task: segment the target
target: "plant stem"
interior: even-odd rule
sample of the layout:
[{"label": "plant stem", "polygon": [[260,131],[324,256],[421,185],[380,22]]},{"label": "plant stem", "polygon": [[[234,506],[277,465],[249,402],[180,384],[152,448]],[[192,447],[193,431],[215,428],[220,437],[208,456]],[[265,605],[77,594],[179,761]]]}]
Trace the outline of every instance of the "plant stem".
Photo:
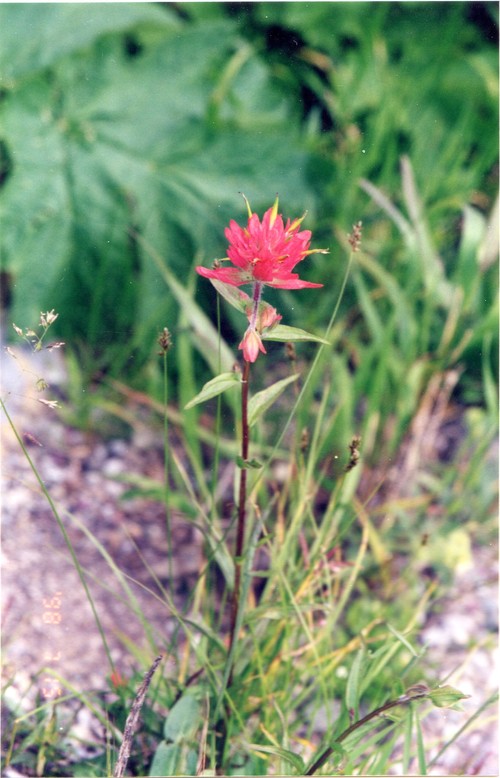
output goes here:
[{"label": "plant stem", "polygon": [[259,309],[259,304],[261,299],[262,289],[262,283],[256,282],[253,286],[253,297],[252,312],[250,320],[250,327],[255,330],[257,325]]},{"label": "plant stem", "polygon": [[[228,652],[228,661],[229,665],[225,690],[226,695],[232,686],[233,678],[234,657],[233,648],[236,638],[241,589],[241,577],[245,535],[247,484],[247,469],[244,465],[248,459],[249,445],[248,398],[250,363],[245,360],[242,378],[242,384],[241,407],[242,411],[241,466],[239,490],[237,530],[236,536],[234,564],[235,564],[234,585],[231,601],[231,616]],[[221,774],[224,762],[224,755],[228,732],[228,721],[230,713],[230,704],[226,698],[223,718],[219,721],[217,727],[221,736],[217,745],[216,768],[216,774]]]},{"label": "plant stem", "polygon": [[[239,605],[241,581],[241,569],[245,535],[246,513],[247,469],[243,466],[240,473],[239,496],[237,530],[235,548],[235,573],[232,606],[229,649],[230,651],[235,639],[236,623]],[[248,459],[249,445],[248,402],[248,398],[250,363],[245,360],[242,381],[242,428],[241,457],[244,465]],[[232,670],[227,684],[230,685],[232,677]]]},{"label": "plant stem", "polygon": [[164,394],[163,398],[164,408],[164,427],[163,431],[164,437],[164,499],[168,553],[168,572],[170,589],[173,590],[173,564],[172,541],[172,531],[169,504],[169,458],[168,435],[168,380],[167,357],[166,349],[163,355],[163,372]]},{"label": "plant stem", "polygon": [[420,699],[424,699],[428,697],[428,691],[423,691],[411,694],[407,693],[397,699],[388,702],[368,714],[350,726],[345,730],[333,741],[334,745],[327,748],[305,773],[306,776],[313,775],[317,770],[321,768],[324,764],[335,751],[335,744],[341,744],[348,736],[374,718],[381,715],[392,708]]}]

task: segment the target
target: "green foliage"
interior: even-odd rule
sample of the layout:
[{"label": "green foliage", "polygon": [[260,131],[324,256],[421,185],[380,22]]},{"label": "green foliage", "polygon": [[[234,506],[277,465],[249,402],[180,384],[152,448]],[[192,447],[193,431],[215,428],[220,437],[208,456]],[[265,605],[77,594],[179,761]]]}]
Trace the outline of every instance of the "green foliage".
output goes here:
[{"label": "green foliage", "polygon": [[[376,178],[380,186],[393,183],[401,155],[408,154],[421,174],[425,198],[436,204],[452,192],[459,207],[489,171],[497,156],[496,134],[490,134],[496,122],[495,97],[497,90],[495,35],[496,13],[492,3],[482,3],[477,25],[471,24],[473,9],[469,3],[454,3],[444,6],[379,3],[375,6],[364,2],[306,5],[292,3],[257,4],[254,12],[261,24],[276,25],[299,34],[310,49],[307,56],[317,69],[301,67],[300,76],[318,100],[310,112],[321,112],[321,122],[335,130],[334,165],[336,169],[329,186],[333,201],[349,224],[358,199],[355,189],[359,177]],[[346,190],[347,170],[352,183]],[[295,46],[296,59],[300,60],[301,51]]]},{"label": "green foliage", "polygon": [[193,695],[186,693],[174,705],[165,720],[163,733],[165,740],[161,742],[156,750],[151,766],[149,776],[172,776],[181,774],[186,775],[196,775],[197,761],[197,752],[192,738],[200,722],[200,715],[199,704]]},{"label": "green foliage", "polygon": [[[29,717],[20,716],[16,718],[14,710],[10,710],[6,705],[4,713],[11,737],[10,743],[5,745],[11,765],[22,766],[25,770],[41,771],[37,774],[43,774],[46,761],[58,763],[63,757],[63,752],[57,727],[55,711],[48,713],[42,709],[38,709]],[[42,748],[37,748],[38,744],[42,744]]]},{"label": "green foliage", "polygon": [[[89,370],[137,373],[150,353],[142,347],[160,327],[171,323],[173,300],[139,238],[144,237],[179,279],[187,278],[196,253],[206,260],[224,254],[223,226],[238,207],[236,193],[243,189],[257,209],[268,204],[278,190],[286,213],[319,210],[319,227],[330,244],[332,230],[343,235],[360,215],[378,244],[385,243],[383,264],[388,272],[407,275],[394,265],[394,235],[388,234],[358,185],[364,177],[398,198],[397,171],[402,154],[409,155],[441,249],[449,245],[450,221],[468,201],[486,211],[496,187],[491,172],[497,158],[495,12],[492,4],[453,3],[428,7],[389,3],[334,3],[308,7],[295,3],[259,3],[233,8],[220,3],[182,6],[125,3],[120,5],[7,5],[2,8],[2,181],[3,265],[15,282],[13,318],[24,322],[45,306],[60,311],[59,332],[85,360]],[[316,329],[326,314],[326,301],[311,309],[307,294],[292,299],[288,292],[279,298],[294,320]],[[313,260],[332,289],[332,257]],[[466,250],[460,263],[462,280],[470,267]]]},{"label": "green foliage", "polygon": [[283,325],[278,324],[262,336],[263,340],[266,340],[278,342],[288,342],[292,343],[299,342],[304,342],[308,341],[318,343],[329,344],[327,341],[320,337],[306,331],[300,328]]},{"label": "green foliage", "polygon": [[[224,69],[236,58],[236,74],[243,45],[232,22],[220,20],[194,27],[179,20],[168,7],[122,5],[118,13],[112,6],[3,6],[4,54],[15,51],[4,73],[4,98],[2,108],[3,145],[9,165],[2,192],[2,222],[9,226],[3,237],[4,267],[15,276],[14,318],[28,320],[44,299],[51,299],[61,312],[61,333],[86,352],[92,352],[102,366],[112,363],[116,371],[139,359],[135,348],[171,317],[172,304],[156,269],[137,242],[137,232],[151,243],[180,279],[185,277],[195,252],[220,253],[220,235],[230,203],[234,211],[236,191],[242,188],[258,203],[278,186],[290,201],[303,204],[304,152],[299,149],[293,129],[283,136],[282,115],[261,111],[261,121],[248,127],[237,109],[225,116],[220,102],[233,85],[224,81]],[[247,79],[259,75],[259,95],[272,89],[268,75],[250,51],[245,57]],[[61,30],[74,27],[74,33],[61,45]],[[27,10],[32,11],[29,27],[23,27]],[[266,158],[265,172],[253,161]],[[43,40],[43,53],[30,42]],[[92,17],[91,25],[81,23],[82,15]],[[32,30],[28,39],[21,30]]]},{"label": "green foliage", "polygon": [[178,742],[193,735],[199,723],[200,717],[199,705],[195,697],[190,694],[185,694],[174,705],[166,718],[164,728],[164,736],[166,740],[170,740],[174,742]]}]

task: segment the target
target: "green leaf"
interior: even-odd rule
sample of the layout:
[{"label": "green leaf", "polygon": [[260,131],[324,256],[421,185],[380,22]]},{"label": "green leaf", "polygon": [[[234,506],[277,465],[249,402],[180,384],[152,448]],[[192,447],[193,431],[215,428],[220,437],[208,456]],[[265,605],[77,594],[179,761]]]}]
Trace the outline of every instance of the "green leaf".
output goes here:
[{"label": "green leaf", "polygon": [[396,628],[392,627],[391,624],[387,623],[387,626],[389,630],[408,650],[414,657],[419,657],[419,654],[415,650],[409,641],[405,638],[403,634],[399,632]]},{"label": "green leaf", "polygon": [[409,706],[407,712],[404,734],[402,769],[403,775],[409,774],[409,769],[411,758],[413,735],[413,721],[414,711],[413,706]]},{"label": "green leaf", "polygon": [[249,295],[237,288],[221,282],[214,279],[210,279],[211,283],[219,294],[233,307],[245,314],[247,309],[251,305],[252,301]]},{"label": "green leaf", "polygon": [[479,273],[479,250],[486,232],[487,223],[485,218],[478,209],[466,205],[463,214],[463,220],[458,255],[453,272],[453,281],[460,284],[465,293],[465,298],[468,302],[472,294],[476,290]]},{"label": "green leaf", "polygon": [[207,382],[202,389],[190,402],[185,405],[184,409],[188,410],[196,405],[206,401],[237,385],[241,385],[241,375],[234,372],[227,372],[219,375]]},{"label": "green leaf", "polygon": [[425,749],[422,730],[420,720],[419,713],[416,708],[414,711],[416,734],[418,764],[418,768],[420,775],[425,776],[427,775],[427,769]]},{"label": "green leaf", "polygon": [[249,748],[255,751],[276,756],[290,764],[296,771],[298,775],[304,774],[305,764],[302,758],[297,754],[285,748],[274,746],[266,746],[258,744],[249,744]]},{"label": "green leaf", "polygon": [[262,463],[255,459],[245,461],[241,456],[237,456],[236,459],[237,466],[241,469],[258,469],[262,468]]},{"label": "green leaf", "polygon": [[[220,255],[224,244],[223,229],[235,207],[245,211],[236,194],[241,187],[252,199],[255,209],[266,202],[269,180],[289,198],[286,208],[311,206],[310,191],[304,183],[306,156],[296,124],[271,122],[264,133],[253,123],[244,123],[245,109],[225,119],[233,98],[231,78],[213,101],[218,79],[240,44],[236,23],[226,18],[194,24],[181,20],[169,10],[149,4],[97,5],[91,14],[77,4],[2,6],[2,47],[8,88],[0,105],[2,128],[1,157],[5,159],[0,216],[2,223],[3,267],[14,276],[12,320],[31,323],[43,308],[59,311],[58,337],[102,354],[105,349],[121,353],[122,367],[139,369],[145,342],[177,315],[172,308],[176,290],[164,287],[158,267],[138,245],[140,234],[161,256],[181,287],[197,253],[202,258]],[[245,61],[246,83],[271,85],[270,69],[253,53]],[[140,52],[132,56],[125,44],[129,38],[137,43]],[[266,158],[266,166],[252,164],[252,160]],[[208,124],[209,106],[214,120]]]},{"label": "green leaf", "polygon": [[278,324],[273,329],[263,333],[261,339],[280,342],[294,342],[311,341],[321,343],[326,345],[330,345],[329,341],[299,328]]},{"label": "green leaf", "polygon": [[347,709],[354,712],[354,718],[359,719],[360,678],[365,668],[366,649],[363,646],[357,653],[352,664],[347,681],[346,687],[345,698]]},{"label": "green leaf", "polygon": [[[40,69],[52,66],[62,57],[90,45],[105,34],[128,31],[139,23],[147,23],[160,27],[169,27],[174,30],[181,26],[177,17],[167,8],[158,8],[151,4],[124,3],[108,6],[97,5],[90,10],[85,4],[79,4],[74,8],[69,8],[62,4],[50,4],[44,7],[37,3],[27,3],[20,6],[0,6],[0,27],[3,31],[0,53],[0,83],[9,86],[17,79]],[[26,34],[27,30],[31,31],[30,35]]]},{"label": "green leaf", "polygon": [[436,707],[454,707],[460,700],[467,699],[471,696],[466,694],[465,694],[454,688],[448,685],[444,685],[435,689],[430,690],[428,696],[429,698]]},{"label": "green leaf", "polygon": [[498,407],[498,386],[494,372],[492,368],[491,349],[493,337],[492,329],[483,339],[482,352],[482,363],[483,389],[486,406],[493,419],[497,419]]},{"label": "green leaf", "polygon": [[192,694],[186,693],[176,702],[170,711],[165,721],[164,728],[164,736],[166,739],[177,743],[193,734],[199,723],[199,703]]},{"label": "green leaf", "polygon": [[142,239],[140,242],[155,264],[178,303],[183,308],[183,313],[193,330],[193,341],[207,361],[215,373],[217,369],[219,360],[219,348],[221,364],[227,371],[234,363],[234,356],[227,344],[219,335],[215,327],[201,308],[194,300],[191,292],[187,289],[176,279],[175,275],[166,265],[160,256]]},{"label": "green leaf", "polygon": [[170,743],[168,744],[163,741],[157,746],[150,769],[149,776],[173,776],[177,774],[177,766],[181,753],[180,745]]},{"label": "green leaf", "polygon": [[277,382],[253,396],[248,403],[248,414],[249,426],[253,426],[260,417],[275,401],[279,397],[286,387],[298,379],[298,373]]}]

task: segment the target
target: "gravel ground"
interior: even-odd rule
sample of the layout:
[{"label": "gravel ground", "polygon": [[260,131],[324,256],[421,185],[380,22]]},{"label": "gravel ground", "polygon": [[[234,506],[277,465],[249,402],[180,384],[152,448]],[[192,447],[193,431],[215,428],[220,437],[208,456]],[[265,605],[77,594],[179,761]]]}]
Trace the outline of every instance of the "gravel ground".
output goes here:
[{"label": "gravel ground", "polygon": [[[50,509],[2,413],[2,549],[3,675],[15,681],[8,693],[13,701],[30,689],[25,700],[32,701],[35,688],[47,697],[56,692],[57,682],[39,671],[50,665],[77,691],[106,689],[107,660],[93,615]],[[33,382],[31,358],[13,360],[5,351],[2,355],[3,379],[2,395],[56,504],[78,517],[84,527],[91,531],[118,565],[138,582],[130,584],[148,621],[153,624],[160,648],[174,628],[167,609],[143,587],[150,587],[151,575],[137,556],[134,540],[163,584],[167,585],[165,521],[161,505],[142,499],[119,502],[127,487],[112,478],[123,473],[138,473],[161,480],[163,470],[161,440],[101,440],[64,425],[54,411],[37,402]],[[426,743],[432,743],[431,758],[438,754],[442,743],[449,739],[498,687],[496,549],[475,549],[472,566],[457,575],[452,598],[424,624],[421,637],[428,646],[427,663],[451,674],[446,681],[472,696],[462,704],[467,714],[435,708],[424,721]],[[125,674],[132,668],[130,655],[120,635],[124,635],[138,645],[144,645],[142,624],[122,603],[120,585],[106,561],[81,528],[64,515],[64,522],[82,564],[117,667]],[[498,775],[498,759],[496,709],[490,708],[463,736],[442,754],[430,770],[430,775]],[[201,560],[201,542],[192,526],[174,517],[173,534],[175,577],[174,600],[180,605],[197,576]],[[63,380],[63,371],[56,351],[45,354],[44,377],[54,385]],[[79,734],[95,737],[94,724],[82,714]],[[41,673],[33,686],[31,679],[36,673]],[[36,370],[41,371],[38,354]]]}]

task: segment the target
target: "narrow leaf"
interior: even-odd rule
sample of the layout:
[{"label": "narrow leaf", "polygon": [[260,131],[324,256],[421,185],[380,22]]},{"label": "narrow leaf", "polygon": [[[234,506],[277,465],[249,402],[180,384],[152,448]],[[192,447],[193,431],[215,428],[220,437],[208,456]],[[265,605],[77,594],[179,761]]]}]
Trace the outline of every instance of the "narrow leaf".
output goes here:
[{"label": "narrow leaf", "polygon": [[387,196],[381,190],[366,179],[361,179],[359,183],[361,188],[367,193],[380,208],[384,210],[394,223],[401,233],[410,242],[413,235],[411,224],[408,221]]},{"label": "narrow leaf", "polygon": [[404,635],[397,630],[388,623],[387,622],[387,626],[390,632],[405,646],[414,657],[418,657],[419,655],[414,648],[410,643],[404,636]]},{"label": "narrow leaf", "polygon": [[410,766],[412,745],[413,727],[413,707],[409,706],[407,713],[403,749],[403,775],[408,775]]},{"label": "narrow leaf", "polygon": [[188,410],[196,405],[206,401],[220,394],[228,389],[237,385],[241,384],[241,377],[237,373],[231,372],[226,372],[217,376],[206,383],[198,394],[190,401],[185,405],[184,409]]},{"label": "narrow leaf", "polygon": [[349,711],[353,710],[355,719],[359,718],[360,677],[360,676],[364,667],[364,663],[366,652],[364,648],[361,648],[357,653],[355,657],[347,680],[345,697],[346,701],[346,705]]},{"label": "narrow leaf", "polygon": [[247,308],[252,304],[251,298],[246,293],[239,289],[211,278],[210,281],[220,296],[222,296],[228,303],[241,312],[246,313]]},{"label": "narrow leaf", "polygon": [[264,753],[280,757],[283,760],[292,765],[299,775],[304,774],[305,763],[301,757],[290,750],[275,746],[268,746],[257,744],[250,744],[251,749],[261,753]]},{"label": "narrow leaf", "polygon": [[465,694],[449,685],[444,685],[430,691],[428,695],[433,704],[437,707],[454,707],[460,700],[467,699],[470,695]]},{"label": "narrow leaf", "polygon": [[299,328],[292,327],[278,324],[272,329],[262,334],[262,339],[266,340],[282,342],[291,342],[312,341],[328,345],[330,345],[329,341]]},{"label": "narrow leaf", "polygon": [[248,407],[248,411],[249,425],[252,426],[258,419],[275,401],[289,384],[293,383],[298,378],[298,374],[295,374],[279,381],[275,383],[253,396],[249,402]]},{"label": "narrow leaf", "polygon": [[225,342],[219,335],[209,318],[193,299],[193,294],[177,280],[174,273],[168,269],[163,259],[153,247],[139,235],[138,240],[144,247],[146,252],[154,262],[185,315],[190,325],[193,329],[193,340],[194,344],[206,359],[215,373],[217,369],[219,349],[223,368],[229,369],[234,363],[234,355]]},{"label": "narrow leaf", "polygon": [[420,722],[419,713],[415,708],[414,712],[416,733],[417,748],[418,768],[420,776],[427,776],[427,766],[426,762],[425,749],[423,739],[423,735]]}]

